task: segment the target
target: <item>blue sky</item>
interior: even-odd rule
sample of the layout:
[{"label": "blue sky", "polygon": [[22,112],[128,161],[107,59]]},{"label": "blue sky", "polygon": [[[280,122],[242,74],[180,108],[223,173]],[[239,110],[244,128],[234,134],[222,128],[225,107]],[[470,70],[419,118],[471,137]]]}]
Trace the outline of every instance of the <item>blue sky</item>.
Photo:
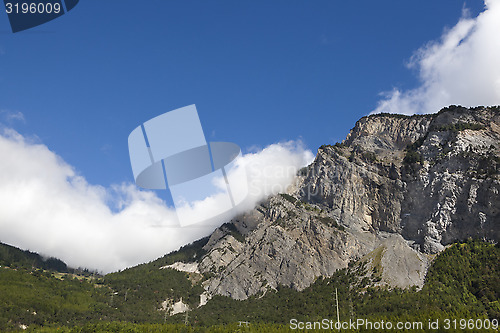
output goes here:
[{"label": "blue sky", "polygon": [[416,77],[405,65],[414,51],[430,40],[438,39],[445,28],[457,24],[465,5],[474,17],[484,8],[483,1],[381,1],[151,1],[107,0],[103,1],[81,1],[74,10],[56,20],[30,30],[11,34],[6,15],[0,15],[0,109],[24,114],[25,122],[17,122],[12,126],[22,134],[35,136],[83,173],[90,183],[106,185],[132,179],[127,150],[127,135],[140,123],[166,111],[191,104],[196,104],[208,140],[232,141],[239,144],[245,151],[254,146],[263,147],[276,142],[300,138],[314,152],[319,145],[341,141],[358,119],[376,108],[380,93],[396,87],[407,89],[417,85]]},{"label": "blue sky", "polygon": [[72,11],[39,27],[13,34],[6,15],[0,12],[0,200],[0,241],[61,259],[74,267],[82,266],[108,272],[151,260],[210,233],[214,229],[206,226],[189,229],[178,228],[173,208],[165,205],[166,193],[142,191],[134,184],[126,140],[133,129],[155,116],[187,105],[196,104],[207,141],[227,141],[237,143],[244,150],[241,162],[249,176],[249,207],[269,195],[284,192],[293,179],[296,169],[310,162],[319,145],[342,141],[359,118],[373,112],[429,113],[451,104],[470,106],[500,104],[500,0],[473,0],[369,1],[297,0],[236,1],[82,0]]}]

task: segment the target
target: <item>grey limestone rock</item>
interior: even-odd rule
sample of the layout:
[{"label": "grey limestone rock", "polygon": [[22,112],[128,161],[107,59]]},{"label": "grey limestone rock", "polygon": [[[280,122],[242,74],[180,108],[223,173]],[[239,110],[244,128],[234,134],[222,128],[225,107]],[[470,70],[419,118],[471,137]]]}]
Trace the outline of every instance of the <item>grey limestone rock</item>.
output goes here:
[{"label": "grey limestone rock", "polygon": [[481,107],[470,109],[452,106],[432,115],[403,116],[399,115],[375,115],[364,117],[358,121],[342,144],[321,146],[313,163],[300,174],[289,192],[271,197],[250,211],[231,221],[234,229],[222,228],[215,231],[205,247],[207,253],[199,263],[200,272],[214,274],[204,285],[208,293],[226,295],[240,300],[282,285],[302,291],[321,276],[330,276],[337,270],[348,266],[351,261],[365,260],[380,272],[380,283],[396,287],[422,286],[432,255],[440,251],[449,243],[473,237],[497,242],[500,238],[499,164],[500,138],[500,107]]}]

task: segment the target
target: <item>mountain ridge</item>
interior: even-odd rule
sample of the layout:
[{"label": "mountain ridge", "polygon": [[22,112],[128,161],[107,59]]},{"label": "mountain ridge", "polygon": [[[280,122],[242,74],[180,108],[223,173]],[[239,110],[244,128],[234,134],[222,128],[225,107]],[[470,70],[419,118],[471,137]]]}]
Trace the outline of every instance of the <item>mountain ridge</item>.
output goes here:
[{"label": "mountain ridge", "polygon": [[204,249],[207,253],[198,261],[200,272],[215,275],[203,285],[210,295],[222,294],[239,300],[284,285],[301,291],[321,276],[330,276],[337,270],[346,267],[350,261],[371,257],[369,253],[380,252],[378,263],[382,272],[380,283],[395,287],[421,286],[433,255],[443,250],[447,244],[470,237],[496,241],[500,238],[499,162],[500,130],[500,109],[496,107],[465,108],[458,106],[450,106],[435,114],[411,116],[393,115],[373,115],[361,118],[342,143],[321,146],[313,163],[300,172],[295,183],[284,193],[265,200],[253,210],[231,221],[235,229],[245,237],[242,243],[221,227],[213,233]]},{"label": "mountain ridge", "polygon": [[[156,260],[101,277],[58,273],[58,267],[43,267],[44,258],[0,243],[0,277],[6,281],[4,298],[11,294],[24,296],[5,298],[6,316],[0,316],[0,328],[21,325],[43,325],[44,321],[82,325],[94,321],[132,321],[138,323],[184,322],[184,310],[205,325],[213,325],[215,316],[225,322],[233,322],[245,313],[237,307],[250,306],[252,320],[278,323],[283,321],[269,316],[284,309],[289,316],[303,315],[302,306],[293,301],[297,297],[304,302],[325,292],[332,293],[332,284],[342,286],[339,290],[344,301],[357,302],[352,306],[362,314],[377,313],[385,315],[387,307],[410,307],[404,299],[417,301],[420,306],[431,306],[442,314],[449,313],[446,304],[459,301],[462,313],[473,317],[487,314],[492,318],[498,314],[498,241],[500,237],[499,165],[500,133],[500,107],[467,108],[451,106],[431,116],[373,115],[361,118],[342,143],[321,146],[313,163],[298,171],[296,180],[286,191],[262,201],[253,209],[225,223],[210,235]],[[446,266],[447,260],[463,260],[464,255],[480,269],[480,273],[468,266],[455,271]],[[304,304],[309,314],[333,316],[311,304]],[[389,302],[372,309],[368,304],[381,297]],[[470,241],[451,246],[454,242],[473,238],[497,244]],[[61,263],[53,258],[62,270],[73,271]],[[32,290],[38,284],[34,301],[30,301]],[[261,304],[269,309],[269,314],[259,311]],[[321,303],[331,307],[331,303],[322,296]],[[42,302],[44,295],[50,295],[50,302]],[[36,265],[33,256],[39,258],[42,264]],[[390,316],[402,316],[394,310]],[[65,310],[57,313],[60,303]],[[447,271],[444,277],[439,276],[440,271]],[[435,264],[442,252],[444,257]]]}]

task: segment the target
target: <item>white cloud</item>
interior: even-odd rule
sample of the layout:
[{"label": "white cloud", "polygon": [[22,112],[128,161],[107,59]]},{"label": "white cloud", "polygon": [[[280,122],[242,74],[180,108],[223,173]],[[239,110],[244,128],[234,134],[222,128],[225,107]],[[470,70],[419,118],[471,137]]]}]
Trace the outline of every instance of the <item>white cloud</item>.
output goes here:
[{"label": "white cloud", "polygon": [[397,89],[383,94],[384,98],[372,113],[386,112],[408,114],[437,112],[443,107],[453,104],[466,106],[493,105],[500,104],[500,0],[485,0],[486,9],[475,18],[469,18],[466,11],[456,25],[444,33],[439,41],[430,43],[417,51],[410,60],[409,67],[418,69],[420,86],[412,90],[404,91]]},{"label": "white cloud", "polygon": [[[174,210],[170,208],[153,192],[140,190],[133,184],[121,184],[107,188],[90,184],[60,157],[43,144],[32,142],[11,129],[4,128],[0,136],[0,201],[2,205],[0,212],[0,241],[49,256],[58,257],[74,267],[84,267],[109,272],[152,260],[210,233],[214,227],[200,225],[184,228],[179,227]],[[244,155],[237,163],[246,168],[250,193],[244,208],[250,208],[258,201],[271,194],[284,191],[293,178],[297,169],[312,161],[313,154],[295,142],[272,145],[256,153]],[[228,220],[220,218],[216,223],[220,225]]]},{"label": "white cloud", "polygon": [[25,122],[25,118],[23,113],[19,111],[4,110],[0,110],[0,115],[6,122],[10,124],[15,121],[19,121],[23,123]]}]

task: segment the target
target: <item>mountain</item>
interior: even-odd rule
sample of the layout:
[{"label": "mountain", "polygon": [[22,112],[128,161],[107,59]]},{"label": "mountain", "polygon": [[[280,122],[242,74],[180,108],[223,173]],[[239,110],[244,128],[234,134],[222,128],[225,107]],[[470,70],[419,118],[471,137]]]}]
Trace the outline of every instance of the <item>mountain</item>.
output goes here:
[{"label": "mountain", "polygon": [[[329,278],[322,277],[300,292],[287,287],[278,287],[276,291],[269,291],[263,296],[252,296],[242,301],[223,296],[216,296],[204,306],[195,308],[188,313],[192,322],[196,322],[201,326],[207,326],[223,323],[232,323],[244,320],[253,323],[291,324],[291,317],[303,322],[312,321],[321,321],[325,318],[333,319],[337,317],[336,303],[339,302],[339,317],[342,322],[356,321],[361,318],[368,321],[375,322],[383,320],[387,322],[419,322],[426,323],[430,320],[442,322],[447,319],[456,318],[492,319],[500,316],[500,246],[477,240],[468,240],[462,243],[450,245],[433,260],[426,276],[425,284],[420,291],[415,287],[404,289],[372,286],[378,279],[377,272],[372,271],[365,262],[352,263],[346,268],[337,271]],[[183,322],[184,314],[175,315],[172,321]],[[464,331],[457,328],[456,332]],[[351,330],[357,332],[366,330]]]},{"label": "mountain", "polygon": [[203,284],[208,296],[223,295],[238,299],[245,299],[253,295],[261,295],[280,286],[287,286],[299,291],[309,286],[319,277],[330,277],[339,269],[347,267],[350,261],[363,260],[378,273],[380,279],[376,284],[397,287],[422,286],[432,258],[450,243],[471,237],[498,242],[500,235],[499,165],[500,131],[500,107],[465,108],[451,105],[436,114],[407,116],[388,114],[378,114],[361,118],[342,143],[320,147],[313,163],[300,171],[295,184],[285,193],[274,196],[266,200],[253,210],[231,221],[214,232],[203,247],[204,255],[195,262],[200,273],[213,276]]},{"label": "mountain", "polygon": [[194,326],[231,325],[212,327],[209,331],[227,332],[238,330],[237,321],[250,321],[262,331],[287,331],[279,327],[293,318],[310,321],[336,317],[334,293],[339,295],[341,320],[360,318],[425,322],[430,319],[461,318],[497,318],[500,314],[499,296],[500,254],[500,204],[499,195],[500,107],[467,108],[451,106],[435,114],[410,116],[379,114],[361,118],[342,143],[321,146],[313,163],[299,171],[295,182],[283,193],[268,198],[251,210],[216,229],[211,235],[154,261],[104,276],[69,268],[60,260],[41,256],[0,243],[0,330],[23,329],[46,332],[58,331],[180,331],[187,322]]},{"label": "mountain", "polygon": [[[476,325],[498,327],[497,319],[500,315],[500,246],[477,240],[470,240],[452,245],[440,253],[432,263],[426,276],[425,284],[421,290],[380,287],[372,286],[379,278],[378,273],[362,261],[352,262],[346,268],[336,271],[331,277],[318,279],[310,286],[299,292],[290,288],[280,287],[261,296],[252,296],[241,302],[226,296],[214,296],[206,305],[199,307],[196,300],[188,296],[200,293],[201,281],[193,279],[194,275],[158,266],[162,262],[176,260],[200,248],[198,243],[189,246],[172,255],[168,255],[158,260],[105,276],[81,276],[40,269],[9,266],[0,267],[0,331],[59,332],[228,332],[242,331],[239,321],[249,322],[251,326],[244,331],[261,332],[288,332],[292,318],[302,322],[321,322],[325,319],[332,320],[337,317],[336,299],[339,303],[338,314],[342,322],[362,320],[374,322],[402,322],[423,323],[468,318]],[[164,305],[166,301],[181,297],[192,307],[188,314],[180,313],[174,315]],[[445,331],[456,332],[462,331],[458,328]],[[360,332],[346,328],[345,332]]]}]

